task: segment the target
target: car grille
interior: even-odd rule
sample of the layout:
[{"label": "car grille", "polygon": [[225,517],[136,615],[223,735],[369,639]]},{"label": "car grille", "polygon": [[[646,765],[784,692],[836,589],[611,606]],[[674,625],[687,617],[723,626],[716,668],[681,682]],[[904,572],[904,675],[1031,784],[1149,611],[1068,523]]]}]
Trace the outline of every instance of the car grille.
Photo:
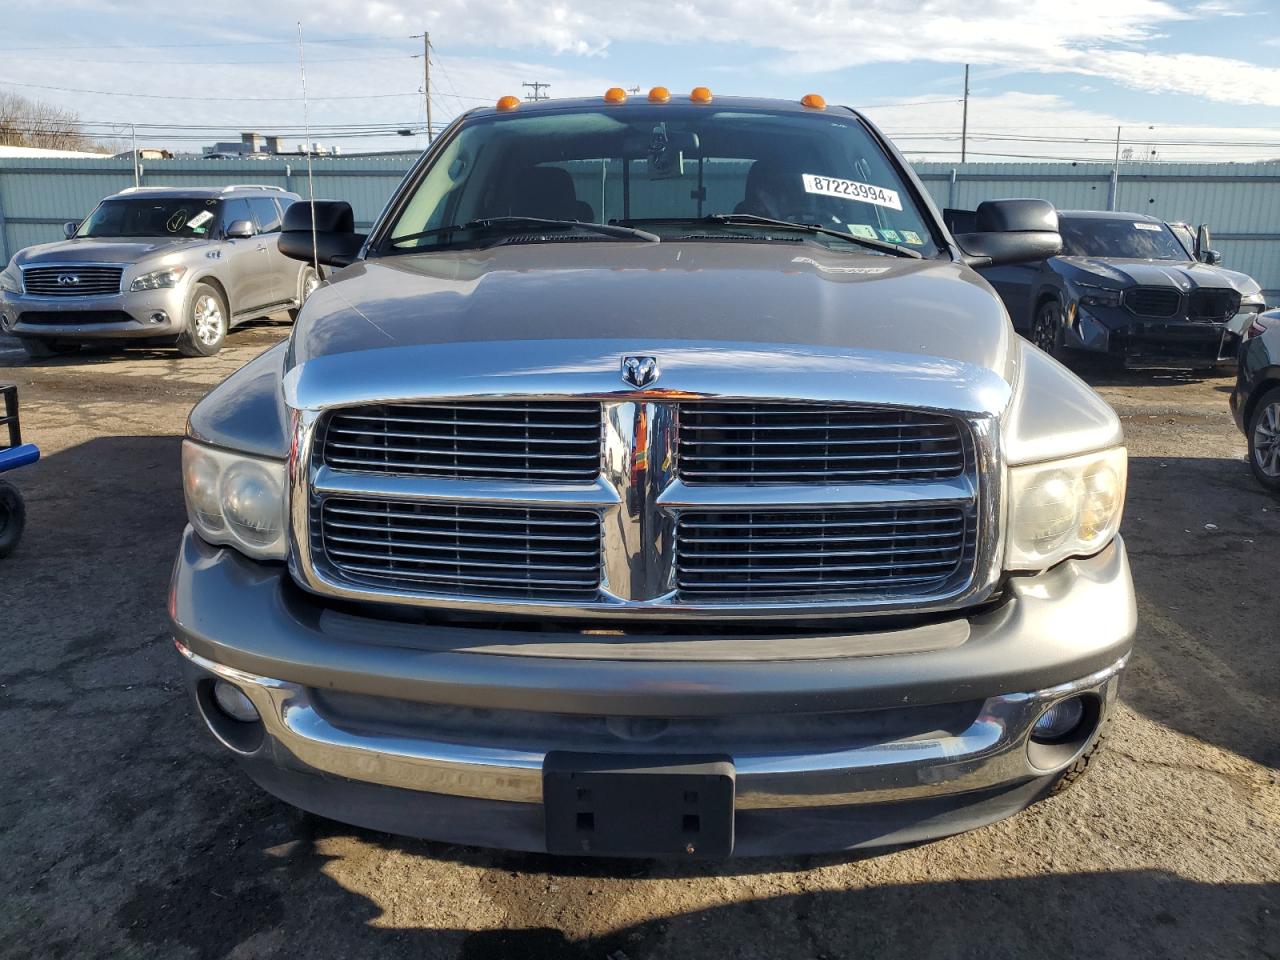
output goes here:
[{"label": "car grille", "polygon": [[411,475],[450,479],[487,479],[541,482],[591,482],[600,472],[601,440],[601,405],[597,402],[571,401],[471,401],[361,406],[337,411],[328,420],[320,455],[323,463],[340,470],[362,473]]},{"label": "car grille", "polygon": [[120,293],[123,267],[93,266],[71,266],[29,267],[21,270],[25,294],[38,296],[57,297],[101,296]]},{"label": "car grille", "polygon": [[1181,294],[1176,290],[1159,287],[1135,287],[1124,292],[1124,301],[1129,310],[1136,315],[1157,318],[1171,318],[1178,314],[1181,303]]},{"label": "car grille", "polygon": [[130,314],[122,311],[76,310],[62,310],[58,311],[26,311],[18,315],[18,322],[22,324],[45,325],[79,325],[129,322],[133,320]]},{"label": "car grille", "polygon": [[954,588],[970,571],[975,528],[965,510],[955,507],[864,508],[811,511],[692,512],[681,515],[677,527],[677,587],[683,601],[724,602],[803,598],[835,599],[876,594],[926,594]]},{"label": "car grille", "polygon": [[1216,322],[1231,319],[1239,310],[1241,298],[1238,292],[1231,290],[1202,289],[1191,292],[1189,299],[1189,315],[1191,319]]},{"label": "car grille", "polygon": [[596,512],[580,510],[536,509],[410,501],[332,497],[321,501],[313,521],[314,550],[344,579],[383,587],[394,586],[431,594],[575,601],[595,600],[601,575],[600,521]]},{"label": "car grille", "polygon": [[906,411],[794,403],[682,403],[679,413],[678,471],[687,482],[705,484],[750,484],[783,483],[824,484],[936,480],[958,477],[966,466],[965,446],[959,424],[952,418]]}]

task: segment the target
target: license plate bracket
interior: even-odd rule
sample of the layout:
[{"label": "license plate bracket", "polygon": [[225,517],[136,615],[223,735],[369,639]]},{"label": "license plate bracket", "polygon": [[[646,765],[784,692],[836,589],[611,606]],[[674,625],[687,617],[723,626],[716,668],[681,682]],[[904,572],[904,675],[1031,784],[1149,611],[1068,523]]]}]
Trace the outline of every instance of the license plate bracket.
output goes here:
[{"label": "license plate bracket", "polygon": [[543,796],[547,851],[554,854],[644,857],[724,857],[733,852],[735,773],[731,759],[723,756],[681,756],[600,754],[554,751],[545,757],[543,772]]}]

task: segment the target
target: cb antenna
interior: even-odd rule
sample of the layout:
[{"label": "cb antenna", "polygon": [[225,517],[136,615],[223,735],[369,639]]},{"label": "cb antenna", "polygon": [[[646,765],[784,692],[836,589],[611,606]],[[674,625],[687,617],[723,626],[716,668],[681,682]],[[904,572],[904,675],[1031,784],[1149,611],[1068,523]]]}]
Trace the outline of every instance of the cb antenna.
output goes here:
[{"label": "cb antenna", "polygon": [[311,226],[313,253],[313,265],[317,278],[321,278],[318,256],[318,244],[312,164],[312,152],[309,129],[309,109],[307,95],[303,30],[301,22],[297,21],[300,72],[302,93],[304,129],[304,149],[306,153],[308,189],[308,198],[311,210]]}]

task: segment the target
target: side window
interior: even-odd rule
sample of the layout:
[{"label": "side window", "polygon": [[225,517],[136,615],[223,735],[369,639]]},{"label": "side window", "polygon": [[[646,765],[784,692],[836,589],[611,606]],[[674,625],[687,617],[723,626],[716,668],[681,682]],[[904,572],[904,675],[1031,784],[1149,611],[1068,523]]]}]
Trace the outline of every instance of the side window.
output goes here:
[{"label": "side window", "polygon": [[240,220],[246,220],[253,224],[254,218],[249,203],[244,199],[230,199],[223,202],[222,223],[223,232],[232,224]]},{"label": "side window", "polygon": [[256,218],[260,232],[264,234],[278,232],[281,226],[281,216],[274,199],[269,197],[251,198],[247,201]]}]

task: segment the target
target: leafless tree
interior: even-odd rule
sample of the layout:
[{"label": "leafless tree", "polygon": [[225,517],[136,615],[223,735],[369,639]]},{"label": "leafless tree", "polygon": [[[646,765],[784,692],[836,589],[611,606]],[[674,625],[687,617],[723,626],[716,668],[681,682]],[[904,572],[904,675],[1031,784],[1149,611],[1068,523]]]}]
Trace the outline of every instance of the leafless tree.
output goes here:
[{"label": "leafless tree", "polygon": [[34,101],[16,94],[0,91],[0,145],[19,146],[66,150],[93,150],[96,145],[81,129],[79,116],[75,112],[40,101]]}]

